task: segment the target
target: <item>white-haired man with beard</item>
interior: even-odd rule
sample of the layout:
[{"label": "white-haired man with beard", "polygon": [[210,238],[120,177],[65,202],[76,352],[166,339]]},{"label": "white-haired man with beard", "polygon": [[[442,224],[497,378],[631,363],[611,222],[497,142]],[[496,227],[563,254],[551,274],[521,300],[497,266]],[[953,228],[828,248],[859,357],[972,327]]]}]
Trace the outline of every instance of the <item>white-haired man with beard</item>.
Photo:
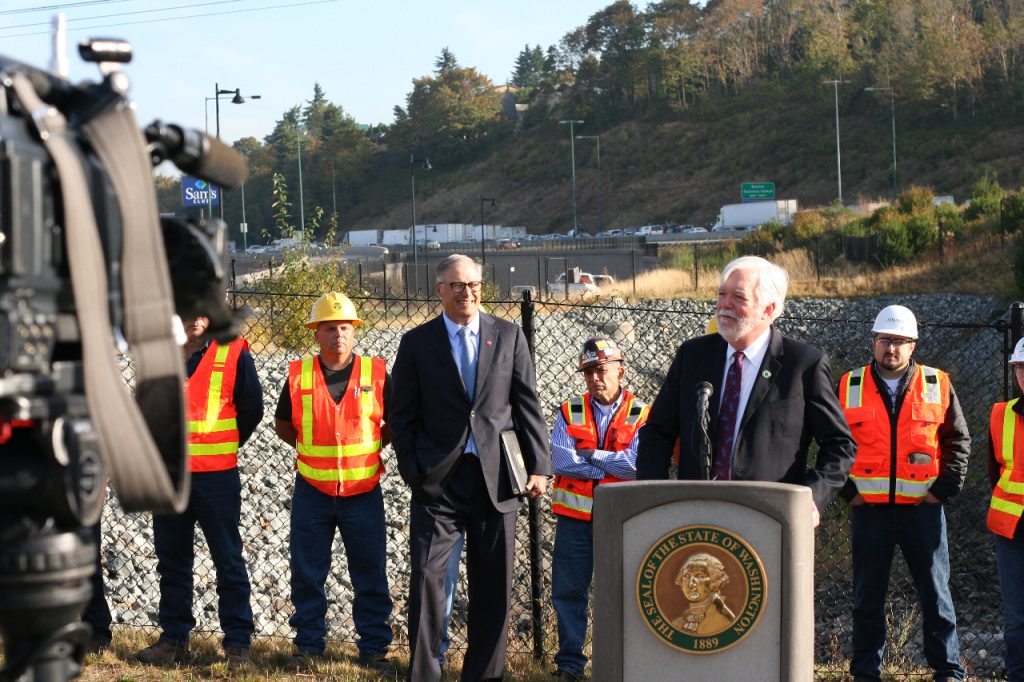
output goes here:
[{"label": "white-haired man with beard", "polygon": [[[723,271],[717,299],[716,316],[718,332],[688,340],[680,346],[639,438],[636,479],[667,479],[675,441],[680,443],[678,479],[700,480],[703,474],[698,452],[697,389],[704,381],[714,387],[709,405],[712,454],[711,479],[772,481],[807,485],[812,491],[813,508],[808,511],[813,525],[818,525],[820,513],[843,488],[854,460],[856,447],[834,391],[828,360],[821,350],[782,335],[772,324],[782,313],[789,278],[783,269],[762,258],[748,256],[732,260]],[[813,438],[820,447],[813,469],[808,465],[808,447]]]}]

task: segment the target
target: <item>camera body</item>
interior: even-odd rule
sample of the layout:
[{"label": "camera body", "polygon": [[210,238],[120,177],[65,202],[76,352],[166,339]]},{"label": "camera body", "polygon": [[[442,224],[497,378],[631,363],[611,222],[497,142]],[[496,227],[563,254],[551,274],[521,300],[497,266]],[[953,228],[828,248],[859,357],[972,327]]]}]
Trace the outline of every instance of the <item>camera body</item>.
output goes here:
[{"label": "camera body", "polygon": [[[187,500],[188,470],[185,457],[181,351],[174,340],[172,315],[211,317],[210,334],[221,341],[236,335],[236,316],[227,306],[224,263],[225,225],[216,219],[194,223],[157,217],[151,167],[167,159],[191,173],[230,188],[245,179],[245,161],[231,150],[197,132],[157,122],[140,131],[127,100],[128,81],[117,65],[131,59],[128,44],[104,39],[80,44],[80,55],[99,64],[102,82],[73,85],[54,75],[0,56],[0,630],[7,660],[0,679],[66,679],[77,674],[89,630],[77,620],[88,599],[97,550],[83,530],[99,520],[109,476],[129,509],[179,510]],[[157,370],[137,373],[133,400],[116,364],[118,351]],[[140,267],[141,253],[156,260]],[[161,479],[150,488],[149,477]]]}]

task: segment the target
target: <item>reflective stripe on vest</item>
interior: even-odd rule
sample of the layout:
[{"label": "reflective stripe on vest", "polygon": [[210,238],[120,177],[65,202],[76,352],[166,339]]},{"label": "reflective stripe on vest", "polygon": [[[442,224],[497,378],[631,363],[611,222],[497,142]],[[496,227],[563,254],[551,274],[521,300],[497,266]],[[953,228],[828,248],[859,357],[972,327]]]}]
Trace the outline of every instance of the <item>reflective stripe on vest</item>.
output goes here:
[{"label": "reflective stripe on vest", "polygon": [[237,426],[237,409],[233,402],[233,397],[239,358],[242,351],[249,346],[244,339],[239,338],[225,345],[211,342],[191,377],[186,381],[187,419],[189,466],[191,472],[205,472],[227,470],[237,467],[237,456],[239,445],[239,436]]},{"label": "reflective stripe on vest", "polygon": [[1001,468],[999,479],[993,491],[987,518],[987,526],[992,532],[1013,539],[1018,524],[1024,510],[1024,429],[1018,428],[1021,419],[1012,409],[1019,399],[1014,399],[1006,403],[997,403],[993,408],[990,420],[990,435],[995,457]]},{"label": "reflective stripe on vest", "polygon": [[[940,370],[918,364],[908,386],[896,425],[895,482],[892,475],[893,447],[891,419],[868,365],[847,373],[840,379],[840,399],[845,416],[857,443],[857,456],[850,475],[865,502],[915,504],[925,497],[939,472],[940,456],[938,430],[944,420],[949,401],[949,376]],[[911,453],[924,453],[931,459],[926,463],[910,463]]]},{"label": "reflective stripe on vest", "polygon": [[[589,395],[574,397],[561,406],[562,416],[566,423],[567,434],[575,440],[577,449],[599,449],[613,451],[621,451],[627,449],[636,432],[646,421],[650,407],[623,389],[622,401],[618,409],[609,422],[603,443],[598,443],[597,426],[593,416]],[[552,511],[556,514],[590,522],[593,511],[593,490],[595,485],[622,482],[623,479],[608,475],[599,480],[590,479],[582,480],[556,474],[553,485],[552,498]]]},{"label": "reflective stripe on vest", "polygon": [[292,399],[292,420],[297,432],[296,447],[297,454],[296,469],[309,483],[325,494],[336,496],[347,496],[367,492],[375,487],[384,468],[380,459],[381,439],[380,425],[383,414],[383,392],[385,367],[383,359],[356,355],[353,359],[352,372],[343,397],[336,403],[330,395],[316,357],[292,362],[290,369],[289,386]]}]

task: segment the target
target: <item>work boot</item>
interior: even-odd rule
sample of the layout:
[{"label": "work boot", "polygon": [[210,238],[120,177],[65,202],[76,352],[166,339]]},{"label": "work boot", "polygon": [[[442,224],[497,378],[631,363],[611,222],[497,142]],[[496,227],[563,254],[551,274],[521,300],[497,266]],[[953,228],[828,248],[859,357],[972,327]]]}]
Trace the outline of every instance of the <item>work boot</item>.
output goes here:
[{"label": "work boot", "polygon": [[102,635],[92,634],[85,646],[85,654],[98,654],[111,647],[112,641],[110,637]]},{"label": "work boot", "polygon": [[246,646],[237,645],[233,646],[224,646],[224,658],[229,665],[248,665],[251,661],[250,648]]},{"label": "work boot", "polygon": [[140,651],[136,655],[136,659],[142,663],[152,665],[157,665],[172,662],[179,662],[187,659],[189,655],[189,648],[187,643],[179,644],[160,639],[158,641],[146,648]]},{"label": "work boot", "polygon": [[287,660],[285,664],[285,668],[293,670],[305,670],[309,668],[317,662],[323,659],[323,654],[308,651],[298,650],[291,656]]},{"label": "work boot", "polygon": [[394,679],[397,672],[395,666],[387,657],[386,651],[381,653],[361,655],[357,658],[357,665],[387,679]]}]

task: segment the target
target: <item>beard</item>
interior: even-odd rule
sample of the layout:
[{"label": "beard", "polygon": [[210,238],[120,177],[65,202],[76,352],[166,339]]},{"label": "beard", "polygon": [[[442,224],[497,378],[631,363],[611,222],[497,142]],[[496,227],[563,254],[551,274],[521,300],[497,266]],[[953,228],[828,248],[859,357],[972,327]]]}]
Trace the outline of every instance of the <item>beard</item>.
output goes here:
[{"label": "beard", "polygon": [[[718,322],[718,332],[727,342],[731,343],[753,331],[759,322],[753,317],[739,317],[732,313],[727,311],[722,311],[717,314]],[[735,324],[734,328],[729,329],[722,325],[722,319],[727,319],[732,320]]]}]

